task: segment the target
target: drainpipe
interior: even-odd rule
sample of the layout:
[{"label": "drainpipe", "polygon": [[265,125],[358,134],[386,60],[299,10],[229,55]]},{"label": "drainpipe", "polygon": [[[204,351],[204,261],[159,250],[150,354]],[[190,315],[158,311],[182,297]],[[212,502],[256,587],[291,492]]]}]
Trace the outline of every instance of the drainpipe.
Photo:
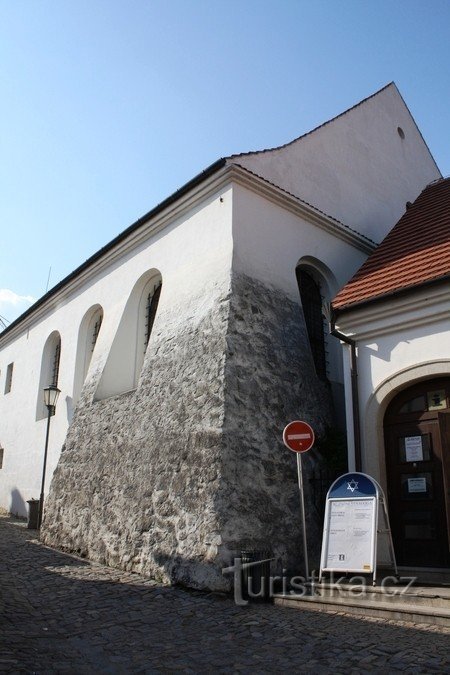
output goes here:
[{"label": "drainpipe", "polygon": [[334,336],[350,346],[351,354],[351,372],[353,425],[355,452],[355,470],[359,473],[362,469],[361,436],[358,388],[357,358],[356,347],[356,342],[346,335],[337,330],[335,324],[335,314],[331,309],[330,326],[330,334]]}]

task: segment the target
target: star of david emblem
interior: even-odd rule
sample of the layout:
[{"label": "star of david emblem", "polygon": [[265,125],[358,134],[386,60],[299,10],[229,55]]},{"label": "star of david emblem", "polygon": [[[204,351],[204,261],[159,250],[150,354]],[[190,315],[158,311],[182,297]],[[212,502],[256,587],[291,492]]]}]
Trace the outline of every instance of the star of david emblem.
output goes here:
[{"label": "star of david emblem", "polygon": [[353,493],[358,487],[358,482],[353,479],[351,481],[347,483],[348,487],[347,486],[347,490],[349,490]]}]

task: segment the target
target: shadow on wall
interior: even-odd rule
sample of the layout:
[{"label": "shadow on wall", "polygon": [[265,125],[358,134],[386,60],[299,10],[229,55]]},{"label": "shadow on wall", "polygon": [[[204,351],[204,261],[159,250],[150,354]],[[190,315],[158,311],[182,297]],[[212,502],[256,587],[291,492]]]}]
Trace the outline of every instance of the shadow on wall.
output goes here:
[{"label": "shadow on wall", "polygon": [[13,488],[11,492],[11,500],[9,509],[9,513],[10,513],[16,516],[25,518],[28,517],[28,509],[27,505],[20,492],[17,488]]}]

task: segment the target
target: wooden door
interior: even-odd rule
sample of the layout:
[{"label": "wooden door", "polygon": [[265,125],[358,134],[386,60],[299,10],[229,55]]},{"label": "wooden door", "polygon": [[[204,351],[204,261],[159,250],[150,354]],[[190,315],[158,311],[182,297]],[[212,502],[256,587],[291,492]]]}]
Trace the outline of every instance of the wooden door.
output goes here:
[{"label": "wooden door", "polygon": [[398,564],[408,566],[446,567],[450,562],[449,549],[449,497],[446,493],[450,478],[448,471],[450,467],[446,438],[443,434],[449,417],[441,411],[448,409],[449,395],[449,384],[440,380],[419,385],[404,392],[394,400],[388,409],[385,419],[385,440],[389,511],[394,542]]},{"label": "wooden door", "polygon": [[438,414],[442,449],[442,461],[446,507],[447,523],[447,530],[449,545],[450,549],[450,411],[444,412]]}]

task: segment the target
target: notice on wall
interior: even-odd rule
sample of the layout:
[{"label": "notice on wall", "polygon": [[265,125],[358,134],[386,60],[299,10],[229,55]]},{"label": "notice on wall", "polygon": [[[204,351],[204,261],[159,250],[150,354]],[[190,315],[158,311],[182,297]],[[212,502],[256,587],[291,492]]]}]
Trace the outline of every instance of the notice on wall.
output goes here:
[{"label": "notice on wall", "polygon": [[405,453],[407,462],[418,462],[423,461],[423,457],[422,436],[414,436],[410,437],[405,437],[404,441],[405,445]]},{"label": "notice on wall", "polygon": [[328,521],[327,536],[325,543],[325,552],[323,570],[328,571],[348,571],[366,573],[373,572],[374,557],[376,516],[377,502],[375,498],[359,499],[348,499],[330,500],[327,512]]},{"label": "notice on wall", "polygon": [[415,478],[408,478],[408,493],[422,493],[427,492],[427,486],[425,477],[419,477]]}]

